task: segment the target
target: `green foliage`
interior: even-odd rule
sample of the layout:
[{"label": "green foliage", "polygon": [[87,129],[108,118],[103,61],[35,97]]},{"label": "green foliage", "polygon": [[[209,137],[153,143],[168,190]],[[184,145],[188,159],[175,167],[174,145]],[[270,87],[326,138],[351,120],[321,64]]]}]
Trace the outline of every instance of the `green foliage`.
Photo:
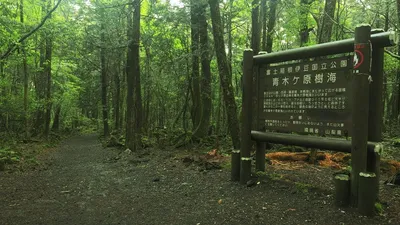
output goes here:
[{"label": "green foliage", "polygon": [[310,188],[312,188],[312,186],[311,185],[300,182],[295,182],[296,188],[300,190],[304,193],[308,193]]},{"label": "green foliage", "polygon": [[[85,133],[97,132],[101,130],[102,120],[100,73],[100,50],[105,48],[106,56],[109,124],[116,130],[122,131],[125,125],[126,107],[126,69],[129,64],[126,60],[128,40],[127,31],[129,25],[128,18],[132,12],[131,8],[122,1],[112,0],[86,1],[82,0],[63,1],[44,26],[27,39],[12,55],[2,62],[3,69],[0,73],[0,132],[5,131],[22,135],[25,130],[24,118],[27,117],[30,132],[35,129],[38,113],[50,102],[52,106],[52,123],[56,107],[61,105],[60,128],[66,130],[78,129]],[[154,1],[146,0],[142,2],[140,61],[144,114],[146,125],[142,141],[145,146],[164,145],[173,145],[179,142],[191,142],[191,134],[188,130],[195,130],[191,123],[191,87],[191,54],[189,1],[183,1],[178,5],[165,1]],[[310,33],[308,45],[316,45],[325,1],[310,1],[310,5],[301,5],[299,0],[282,0],[278,3],[276,26],[273,32],[273,50],[278,51],[299,47],[299,31],[304,17],[308,27],[315,27]],[[338,40],[352,37],[355,26],[360,23],[370,23],[375,28],[383,28],[387,11],[389,28],[396,28],[397,20],[397,7],[388,1],[365,0],[361,2],[356,0],[348,0],[337,3],[332,35],[332,40]],[[241,108],[241,94],[240,81],[242,73],[242,50],[250,47],[251,32],[251,1],[243,0],[234,0],[230,6],[230,1],[221,1],[221,10],[226,40],[230,31],[232,39],[232,84],[237,105]],[[46,1],[38,1],[24,0],[24,24],[20,20],[19,1],[0,0],[0,54],[4,53],[10,45],[35,27],[46,16],[42,9]],[[214,51],[210,51],[212,79],[212,123],[216,126],[214,134],[224,136],[227,132],[226,116],[222,102],[216,59]],[[51,100],[47,103],[38,87],[45,81],[39,79],[43,71],[40,62],[45,36],[53,39]],[[397,83],[398,60],[386,54],[385,61],[386,90],[388,94],[384,101],[388,102]],[[27,116],[22,109],[24,104],[23,87],[24,82],[22,46],[25,46],[29,81]],[[119,99],[120,127],[115,128],[115,98],[117,89],[121,91]],[[220,140],[219,146],[230,140],[213,136],[208,139],[202,140],[201,144],[212,146],[216,140]],[[207,18],[209,25],[210,50],[214,49],[208,11]],[[166,126],[170,134],[154,128]],[[114,84],[116,76],[119,81],[118,89]],[[391,123],[390,130],[400,130]],[[393,52],[398,51],[395,47],[387,49]],[[231,30],[227,29],[231,18]],[[231,149],[225,145],[222,149]],[[400,133],[391,132],[392,135]],[[103,41],[101,35],[105,36]]]},{"label": "green foliage", "polygon": [[141,139],[142,145],[144,148],[151,147],[155,146],[156,144],[156,143],[155,139],[153,139],[147,136],[142,136]]},{"label": "green foliage", "polygon": [[231,161],[229,160],[225,161],[222,161],[224,162],[220,163],[221,168],[224,169],[231,169]]},{"label": "green foliage", "polygon": [[384,213],[384,209],[382,204],[378,202],[376,202],[375,205],[375,209],[378,214],[381,215]]},{"label": "green foliage", "polygon": [[263,171],[257,171],[256,174],[257,178],[258,177],[266,176],[267,174],[267,172]]},{"label": "green foliage", "polygon": [[278,181],[276,180],[280,180],[284,177],[283,176],[282,174],[274,173],[269,173],[268,175],[270,179],[274,180]]},{"label": "green foliage", "polygon": [[6,164],[11,164],[18,163],[20,160],[21,154],[12,150],[9,148],[2,148],[4,149],[0,149],[0,161],[1,161]]}]

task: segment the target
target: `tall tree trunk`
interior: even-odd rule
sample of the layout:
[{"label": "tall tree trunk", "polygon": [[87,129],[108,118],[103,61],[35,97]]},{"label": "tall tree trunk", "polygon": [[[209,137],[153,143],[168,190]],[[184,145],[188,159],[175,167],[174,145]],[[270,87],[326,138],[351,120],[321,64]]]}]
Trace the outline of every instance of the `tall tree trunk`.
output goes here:
[{"label": "tall tree trunk", "polygon": [[259,18],[260,4],[259,0],[253,0],[252,3],[252,26],[251,30],[252,34],[251,39],[251,48],[253,49],[254,53],[254,54],[258,54],[260,50],[260,25]]},{"label": "tall tree trunk", "polygon": [[120,65],[121,77],[122,75],[120,82],[121,83],[120,98],[121,99],[119,109],[120,107],[120,114],[119,121],[121,131],[123,128],[125,131],[126,126],[123,126],[124,123],[126,125],[127,120],[126,115],[126,101],[127,97],[126,84],[126,67],[125,63],[121,62],[122,65]]},{"label": "tall tree trunk", "polygon": [[[189,81],[187,85],[187,90],[190,94],[191,88],[191,83],[190,62],[188,57],[185,61],[186,63],[185,69],[186,67],[187,80]],[[182,125],[184,129],[185,133],[186,133],[188,129],[188,125],[186,113],[187,113],[187,109],[189,98],[186,98],[186,100],[184,109],[183,114]],[[187,54],[189,54],[189,51],[187,51]]]},{"label": "tall tree trunk", "polygon": [[146,46],[145,48],[146,60],[146,78],[144,86],[145,99],[144,108],[144,126],[143,124],[144,129],[148,132],[149,131],[150,123],[150,111],[151,91],[151,51],[150,46]]},{"label": "tall tree trunk", "polygon": [[233,4],[234,0],[229,0],[229,18],[227,22],[228,36],[228,62],[230,70],[232,71],[232,67],[233,49],[233,45],[232,28],[233,10]]},{"label": "tall tree trunk", "polygon": [[[385,108],[384,113],[384,117],[383,132],[386,132],[387,127],[385,126],[389,125],[386,123],[388,122],[390,109],[388,87],[387,82],[388,82],[386,73],[385,75],[384,73],[383,80],[383,102],[384,100],[383,104]],[[385,8],[385,15],[384,30],[387,31],[388,31],[389,27],[389,18],[390,4],[388,0],[386,0],[385,3],[386,7]]]},{"label": "tall tree trunk", "polygon": [[[397,64],[397,70],[394,84],[393,84],[391,100],[391,119],[392,121],[396,122],[398,121],[399,111],[400,103],[399,105],[400,97],[400,71],[400,65],[398,62]],[[397,0],[397,18],[400,23],[400,0]],[[397,50],[398,54],[400,54],[400,39],[399,42],[397,44],[398,49]]]},{"label": "tall tree trunk", "polygon": [[120,130],[120,104],[121,94],[120,75],[120,60],[119,58],[115,67],[114,80],[114,104],[114,129],[118,131]]},{"label": "tall tree trunk", "polygon": [[[52,102],[51,98],[52,76],[52,48],[53,43],[52,39],[51,34],[47,33],[46,35],[46,39],[45,60],[45,66],[44,71],[46,75],[46,101],[45,106],[46,104],[45,119],[45,128],[44,133],[45,137],[49,137],[50,130],[51,114]],[[49,12],[52,7],[52,0],[48,0],[47,9],[47,13]]]},{"label": "tall tree trunk", "polygon": [[191,90],[192,98],[192,107],[191,111],[193,126],[193,130],[195,130],[199,124],[201,119],[201,106],[200,85],[200,73],[199,64],[200,56],[199,58],[200,52],[199,45],[200,37],[199,26],[200,28],[199,21],[199,4],[200,4],[198,0],[191,0],[190,3],[191,28],[191,43],[192,65],[192,92]]},{"label": "tall tree trunk", "polygon": [[[36,111],[36,115],[34,128],[34,135],[42,134],[45,126],[45,112],[46,100],[45,102],[46,94],[46,55],[45,57],[46,51],[46,42],[47,38],[45,33],[43,33],[40,38],[39,55],[39,68],[37,68],[37,72],[35,82],[35,87],[36,95],[39,101]],[[43,0],[42,11],[41,9],[42,14],[46,14],[46,0]]]},{"label": "tall tree trunk", "polygon": [[219,0],[209,0],[213,32],[214,39],[214,43],[217,59],[218,68],[220,77],[220,82],[222,87],[225,105],[226,107],[228,122],[228,126],[232,140],[234,149],[239,149],[240,145],[240,132],[239,123],[237,115],[237,108],[236,103],[234,98],[234,94],[232,84],[232,77],[231,72],[229,69],[228,63],[226,55],[225,48],[223,33],[223,28],[221,25],[221,19],[219,5]]},{"label": "tall tree trunk", "polygon": [[[127,35],[129,42],[127,55],[126,72],[126,77],[127,75],[126,82],[127,89],[126,102],[126,133],[125,131],[126,137],[126,145],[129,149],[134,150],[135,148],[135,143],[134,136],[135,132],[134,125],[134,97],[133,99],[134,93],[134,68],[132,63],[134,55],[133,53],[134,49],[133,31],[132,22],[132,13],[129,11],[127,18]],[[130,8],[133,12],[132,7]]]},{"label": "tall tree trunk", "polygon": [[264,51],[266,50],[267,38],[267,0],[261,0],[261,11],[260,9],[261,27],[262,32],[261,39],[262,39],[261,44],[261,50]]},{"label": "tall tree trunk", "polygon": [[132,61],[134,72],[134,93],[135,99],[134,103],[135,107],[135,141],[137,145],[136,149],[141,146],[141,139],[142,129],[143,119],[142,121],[143,115],[143,109],[142,102],[141,87],[140,64],[140,24],[141,14],[140,16],[141,8],[141,0],[135,0],[133,6],[134,6],[133,23],[133,40],[134,44],[133,53],[133,61]]},{"label": "tall tree trunk", "polygon": [[[27,60],[25,46],[25,42],[21,42],[21,51],[23,55],[23,67],[24,87],[24,125],[25,131],[24,133],[25,139],[29,139],[29,124],[28,105],[28,95],[29,81],[27,65]],[[21,24],[24,24],[24,1],[20,0],[20,20]]]},{"label": "tall tree trunk", "polygon": [[276,11],[278,3],[278,0],[271,0],[270,3],[269,17],[267,27],[266,47],[265,50],[269,53],[273,52],[272,51],[273,45],[273,39],[276,21]]},{"label": "tall tree trunk", "polygon": [[222,88],[221,85],[218,89],[218,97],[216,113],[216,123],[215,132],[217,136],[216,145],[217,150],[219,147],[219,142],[221,131],[221,116],[223,109],[223,101]]},{"label": "tall tree trunk", "polygon": [[325,3],[324,13],[322,19],[322,23],[320,23],[319,32],[319,38],[318,42],[320,43],[324,43],[332,41],[331,40],[333,23],[335,14],[336,2],[336,0],[326,0]]},{"label": "tall tree trunk", "polygon": [[133,19],[129,14],[128,21],[128,37],[130,40],[128,47],[127,66],[127,104],[126,115],[127,119],[126,134],[126,146],[132,150],[136,150],[139,146],[141,127],[141,120],[142,108],[141,97],[140,74],[139,50],[140,40],[140,0],[132,0],[133,6]]},{"label": "tall tree trunk", "polygon": [[[107,77],[106,58],[105,43],[105,30],[104,23],[105,22],[101,21],[101,33],[100,37],[101,41],[100,53],[101,79],[101,95],[103,123],[103,133],[104,137],[108,137],[109,135],[108,111],[107,96],[107,88],[108,84]],[[104,16],[102,12],[101,16],[103,20]]]},{"label": "tall tree trunk", "polygon": [[389,17],[391,2],[388,0],[386,0],[385,3],[385,15],[384,30],[387,31],[389,30],[389,21],[390,23]]},{"label": "tall tree trunk", "polygon": [[[0,60],[0,79],[4,80],[5,78],[5,72],[4,70],[5,66],[5,62],[4,60]],[[6,116],[1,112],[0,113],[0,131],[4,131],[5,123],[6,122],[4,117]],[[0,93],[2,96],[6,96],[7,92],[5,87],[0,87]]]},{"label": "tall tree trunk", "polygon": [[210,124],[211,110],[212,105],[211,98],[211,74],[209,54],[208,37],[208,26],[207,22],[206,13],[207,4],[199,4],[199,24],[200,28],[199,30],[200,38],[201,60],[202,75],[201,84],[201,117],[200,122],[197,127],[193,135],[194,137],[199,139],[203,138],[207,135]]}]

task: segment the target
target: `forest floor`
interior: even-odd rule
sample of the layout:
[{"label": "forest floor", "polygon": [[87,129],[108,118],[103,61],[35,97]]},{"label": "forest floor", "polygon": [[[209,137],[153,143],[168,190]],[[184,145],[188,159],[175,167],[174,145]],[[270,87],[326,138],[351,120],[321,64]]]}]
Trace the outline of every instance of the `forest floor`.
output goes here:
[{"label": "forest floor", "polygon": [[142,224],[151,225],[165,224],[204,225],[209,224],[246,225],[271,224],[275,225],[292,224],[350,225],[361,224],[400,224],[400,187],[381,184],[381,199],[383,207],[380,215],[370,218],[360,216],[356,210],[349,208],[338,208],[334,206],[332,179],[333,169],[304,163],[277,163],[267,166],[267,175],[260,179],[256,185],[249,187],[230,181],[230,170],[222,163],[220,168],[197,163],[191,151],[148,149],[144,151],[131,153],[111,148],[103,148],[96,135],[82,135],[69,138],[61,143],[59,147],[45,153],[43,166],[37,169],[20,173],[0,172],[0,224],[43,224],[47,225],[60,224]]}]

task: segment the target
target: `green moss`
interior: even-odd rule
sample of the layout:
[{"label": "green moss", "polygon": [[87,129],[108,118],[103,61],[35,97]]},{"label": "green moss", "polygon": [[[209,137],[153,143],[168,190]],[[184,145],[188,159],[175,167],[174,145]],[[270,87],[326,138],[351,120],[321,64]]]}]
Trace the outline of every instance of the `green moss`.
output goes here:
[{"label": "green moss", "polygon": [[231,161],[226,161],[222,163],[219,165],[223,168],[221,169],[230,169],[231,167]]},{"label": "green moss", "polygon": [[313,187],[311,185],[300,182],[295,182],[296,188],[300,190],[305,193],[308,193],[309,189]]},{"label": "green moss", "polygon": [[283,175],[275,173],[271,173],[273,174],[268,174],[269,178],[273,180],[281,180],[283,177]]},{"label": "green moss", "polygon": [[256,174],[257,178],[258,177],[266,176],[268,174],[264,171],[257,171]]},{"label": "green moss", "polygon": [[378,202],[376,202],[375,205],[376,212],[381,215],[383,214],[384,210],[382,204]]}]

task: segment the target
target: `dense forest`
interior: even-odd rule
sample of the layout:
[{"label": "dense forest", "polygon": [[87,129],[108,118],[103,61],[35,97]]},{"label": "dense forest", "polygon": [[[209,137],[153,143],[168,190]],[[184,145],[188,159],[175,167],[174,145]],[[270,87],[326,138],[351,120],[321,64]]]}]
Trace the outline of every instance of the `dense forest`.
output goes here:
[{"label": "dense forest", "polygon": [[[400,27],[400,0],[0,0],[0,221],[4,224],[296,224],[398,224],[400,207],[400,42],[397,34]],[[305,54],[291,61],[267,60],[286,51],[297,52],[311,49],[313,58]],[[389,43],[377,49],[368,37],[384,31]],[[327,52],[337,46],[328,42],[345,40],[346,49],[340,57]],[[299,130],[274,130],[270,124],[305,125]],[[312,121],[312,116],[327,123],[325,132]],[[350,195],[353,206],[364,212],[360,215],[355,208],[347,207]],[[382,54],[384,54],[383,85],[381,79]],[[372,95],[381,86],[383,95]],[[314,54],[322,45],[326,51]],[[380,134],[371,138],[370,130]],[[285,123],[278,122],[286,115]],[[263,137],[256,140],[254,133]],[[277,140],[266,139],[271,135]],[[308,134],[302,136],[287,133]]]},{"label": "dense forest", "polygon": [[[385,30],[398,29],[400,17],[400,1],[388,0],[201,0],[133,0],[129,1],[105,0],[0,0],[0,78],[0,132],[4,140],[11,136],[24,141],[38,136],[47,138],[58,131],[93,128],[106,137],[113,135],[130,149],[141,148],[162,131],[173,136],[170,144],[180,145],[190,141],[197,141],[211,135],[218,137],[230,137],[235,148],[239,147],[241,95],[242,57],[244,49],[251,48],[255,53],[280,51],[353,37],[355,26],[364,22]],[[398,134],[400,107],[400,67],[398,55],[400,48],[393,47],[385,53],[384,110],[385,132],[391,135]]]}]

